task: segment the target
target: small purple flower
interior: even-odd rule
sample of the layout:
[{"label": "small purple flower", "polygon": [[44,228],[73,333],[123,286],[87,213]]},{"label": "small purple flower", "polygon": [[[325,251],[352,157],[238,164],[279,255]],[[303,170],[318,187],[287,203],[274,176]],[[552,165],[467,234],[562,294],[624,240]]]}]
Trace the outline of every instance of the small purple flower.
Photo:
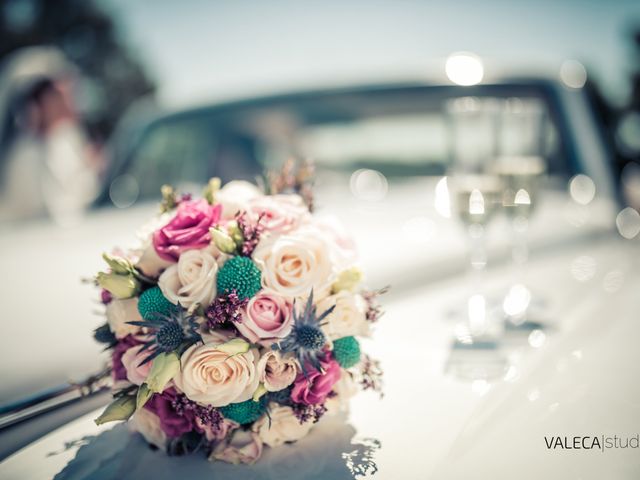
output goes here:
[{"label": "small purple flower", "polygon": [[101,293],[101,302],[105,305],[109,304],[111,302],[113,298],[111,293],[107,290],[102,288]]},{"label": "small purple flower", "polygon": [[255,224],[252,224],[248,221],[246,212],[242,212],[235,217],[239,228],[242,233],[244,240],[240,249],[240,252],[242,256],[250,257],[258,244],[261,236],[264,230],[264,225],[260,224],[264,214],[259,216]]},{"label": "small purple flower", "polygon": [[178,416],[192,416],[200,422],[195,422],[196,429],[201,430],[205,427],[210,428],[213,432],[220,430],[223,421],[223,417],[219,410],[212,406],[203,406],[194,402],[186,397],[185,395],[177,395],[172,401],[172,405],[175,411]]},{"label": "small purple flower", "polygon": [[246,306],[249,300],[248,298],[240,299],[235,289],[230,292],[217,297],[212,304],[206,309],[205,314],[207,318],[207,323],[210,328],[218,328],[224,324],[232,322],[240,323],[242,320],[242,311]]},{"label": "small purple flower", "polygon": [[[292,409],[294,414],[301,424],[311,421],[316,424],[320,419],[327,411],[327,409],[324,404],[313,405],[309,405],[294,403]],[[330,394],[328,397],[335,396]]]}]

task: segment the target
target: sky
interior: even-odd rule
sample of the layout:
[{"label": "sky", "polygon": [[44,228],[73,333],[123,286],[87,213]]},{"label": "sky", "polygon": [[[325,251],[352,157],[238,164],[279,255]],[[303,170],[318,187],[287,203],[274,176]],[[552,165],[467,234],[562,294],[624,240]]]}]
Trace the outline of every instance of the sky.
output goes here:
[{"label": "sky", "polygon": [[455,51],[472,51],[484,59],[487,75],[531,73],[556,76],[564,59],[577,59],[586,66],[590,76],[600,82],[607,96],[614,102],[623,102],[628,92],[628,78],[633,62],[630,34],[634,27],[640,30],[640,1],[537,0],[431,1],[327,0],[315,2],[288,0],[277,1],[137,0],[99,0],[114,15],[123,37],[158,82],[160,103],[172,107],[196,105],[222,98],[333,85],[399,80],[442,79],[446,56]]}]

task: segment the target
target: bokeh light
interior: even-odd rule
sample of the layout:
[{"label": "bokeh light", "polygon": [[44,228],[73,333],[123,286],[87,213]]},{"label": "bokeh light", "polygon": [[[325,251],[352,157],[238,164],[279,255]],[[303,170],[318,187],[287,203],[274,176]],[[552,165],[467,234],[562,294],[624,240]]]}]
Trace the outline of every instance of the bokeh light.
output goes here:
[{"label": "bokeh light", "polygon": [[595,196],[596,192],[595,184],[591,178],[583,174],[577,174],[569,181],[569,191],[571,196],[574,201],[582,205],[587,205],[592,202]]},{"label": "bokeh light", "polygon": [[350,180],[350,186],[352,194],[357,198],[361,200],[375,202],[381,201],[386,197],[388,190],[388,182],[385,176],[380,171],[369,169],[359,169],[352,174]]},{"label": "bokeh light", "polygon": [[626,207],[617,214],[616,219],[616,226],[620,235],[627,239],[634,239],[640,232],[640,213],[631,207]]},{"label": "bokeh light", "polygon": [[581,88],[586,84],[587,78],[587,72],[584,66],[578,60],[567,60],[562,63],[560,70],[560,78],[563,84],[570,88],[575,89]]},{"label": "bokeh light", "polygon": [[472,53],[466,52],[461,52],[450,55],[447,59],[445,69],[446,74],[450,81],[461,86],[468,86],[475,85],[481,82],[484,76],[484,68],[480,57]]}]

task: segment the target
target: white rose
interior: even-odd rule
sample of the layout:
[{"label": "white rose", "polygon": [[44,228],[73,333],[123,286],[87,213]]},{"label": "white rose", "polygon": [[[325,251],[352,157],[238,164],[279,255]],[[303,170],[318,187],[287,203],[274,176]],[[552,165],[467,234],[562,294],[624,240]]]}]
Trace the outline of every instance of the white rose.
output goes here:
[{"label": "white rose", "polygon": [[167,437],[161,427],[160,418],[155,414],[144,408],[137,410],[128,422],[129,429],[132,431],[139,432],[145,439],[149,443],[156,446],[162,450],[166,450],[167,442]]},{"label": "white rose", "polygon": [[295,416],[291,407],[271,404],[269,417],[265,415],[256,421],[252,428],[257,433],[263,443],[271,447],[276,447],[286,442],[291,442],[299,440],[308,434],[314,422],[308,421],[301,424],[298,418]]},{"label": "white rose", "polygon": [[335,305],[334,309],[324,320],[321,328],[325,334],[330,340],[334,340],[348,336],[367,336],[370,332],[370,325],[366,318],[367,304],[361,295],[352,293],[344,290],[327,297],[317,303],[317,310],[319,314],[325,311],[333,305]]},{"label": "white rose", "polygon": [[311,228],[302,228],[286,235],[274,237],[269,237],[260,242],[252,256],[262,273],[262,282],[264,287],[269,288],[287,298],[301,297],[309,294],[310,290],[319,291],[326,287],[330,283],[333,271],[331,253],[326,242],[320,232]]},{"label": "white rose", "polygon": [[250,202],[254,199],[262,196],[262,193],[258,187],[253,184],[246,181],[234,180],[224,185],[215,195],[215,202],[222,205],[222,219],[232,219],[238,212],[248,210]]},{"label": "white rose", "polygon": [[130,334],[135,334],[140,331],[140,327],[128,324],[127,322],[134,321],[141,321],[142,319],[138,310],[138,297],[126,299],[113,299],[106,307],[106,316],[110,329],[118,339],[123,338]]},{"label": "white rose", "polygon": [[158,281],[158,285],[165,297],[171,302],[187,308],[197,303],[206,307],[211,304],[216,294],[216,280],[218,265],[213,255],[208,250],[188,250],[181,254],[178,263],[173,265],[163,272]]},{"label": "white rose", "polygon": [[290,357],[283,358],[278,351],[271,350],[267,350],[259,360],[258,367],[260,382],[263,383],[267,391],[274,392],[280,391],[293,383],[297,375],[297,363],[295,359]]},{"label": "white rose", "polygon": [[201,404],[216,407],[226,406],[231,403],[238,403],[250,399],[258,386],[259,380],[257,365],[259,358],[258,349],[253,349],[241,354],[233,355],[217,349],[218,345],[206,344],[202,345],[193,345],[184,352],[181,358],[181,371],[174,379],[176,386],[190,399]]}]

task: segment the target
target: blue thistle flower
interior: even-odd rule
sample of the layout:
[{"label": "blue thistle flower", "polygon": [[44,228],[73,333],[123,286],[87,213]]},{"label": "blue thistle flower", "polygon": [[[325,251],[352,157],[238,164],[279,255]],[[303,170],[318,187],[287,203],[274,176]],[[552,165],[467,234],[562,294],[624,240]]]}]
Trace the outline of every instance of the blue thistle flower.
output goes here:
[{"label": "blue thistle flower", "polygon": [[301,314],[297,313],[295,307],[293,312],[294,320],[294,324],[291,333],[279,342],[272,345],[272,349],[284,352],[293,352],[301,366],[304,375],[307,376],[307,366],[310,365],[317,370],[322,371],[320,360],[326,355],[323,349],[326,343],[326,338],[320,327],[320,322],[334,310],[335,305],[331,307],[318,316],[316,313],[316,306],[313,305],[313,290],[312,290],[307,301],[305,308]]},{"label": "blue thistle flower", "polygon": [[149,355],[139,365],[145,364],[153,359],[162,353],[168,353],[178,350],[184,342],[190,344],[203,340],[198,332],[199,326],[196,316],[188,314],[184,309],[177,308],[166,314],[156,312],[146,320],[142,321],[136,321],[126,322],[129,324],[150,329],[151,340],[144,344],[141,351],[149,350]]}]

